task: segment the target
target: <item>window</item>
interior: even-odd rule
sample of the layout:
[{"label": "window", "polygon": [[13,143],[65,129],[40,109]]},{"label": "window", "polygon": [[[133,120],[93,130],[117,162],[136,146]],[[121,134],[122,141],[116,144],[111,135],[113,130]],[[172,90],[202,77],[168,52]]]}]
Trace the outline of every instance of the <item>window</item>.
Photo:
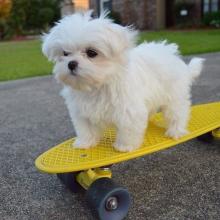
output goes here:
[{"label": "window", "polygon": [[209,6],[210,0],[204,0],[203,7],[203,11],[204,13],[209,12]]},{"label": "window", "polygon": [[214,11],[218,11],[218,0],[212,0],[211,3],[211,11],[216,12]]},{"label": "window", "polygon": [[112,1],[110,0],[100,0],[100,8],[101,10],[100,11],[102,12],[106,10],[109,11],[111,11],[112,7]]},{"label": "window", "polygon": [[219,4],[220,4],[219,2],[220,0],[203,0],[203,13],[211,12],[215,12],[219,10]]}]

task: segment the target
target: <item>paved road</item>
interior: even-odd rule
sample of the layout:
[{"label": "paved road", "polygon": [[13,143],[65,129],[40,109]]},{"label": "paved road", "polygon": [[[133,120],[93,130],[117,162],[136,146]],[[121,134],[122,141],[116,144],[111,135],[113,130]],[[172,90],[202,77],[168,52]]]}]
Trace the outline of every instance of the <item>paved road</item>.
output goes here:
[{"label": "paved road", "polygon": [[[82,220],[93,219],[85,207],[84,194],[72,194],[61,185],[56,176],[39,173],[34,166],[34,160],[41,153],[50,147],[74,135],[72,126],[62,98],[58,95],[60,88],[51,77],[44,77],[4,83],[0,83],[0,215],[2,220],[12,220],[16,219],[23,220],[29,219],[34,220]],[[127,218],[131,220],[188,219],[198,220],[207,219],[220,219],[220,145],[216,143],[212,145],[203,144],[193,140],[167,150],[137,159],[119,164],[114,166],[114,179],[128,188],[133,196],[133,204]],[[220,53],[202,55],[207,59],[206,66],[202,75],[193,88],[193,103],[203,103],[220,100]]]}]

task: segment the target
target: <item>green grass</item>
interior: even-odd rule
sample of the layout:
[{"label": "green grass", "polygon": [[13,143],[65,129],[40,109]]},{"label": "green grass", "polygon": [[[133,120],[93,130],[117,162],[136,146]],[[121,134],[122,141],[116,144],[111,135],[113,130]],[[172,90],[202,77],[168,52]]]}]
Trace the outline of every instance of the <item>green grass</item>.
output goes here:
[{"label": "green grass", "polygon": [[220,51],[220,30],[200,30],[198,31],[169,31],[147,32],[142,32],[140,36],[140,40],[141,42],[145,40],[149,41],[156,40],[163,40],[167,39],[169,43],[170,42],[174,42],[178,44],[182,55],[196,54]]},{"label": "green grass", "polygon": [[50,74],[52,69],[52,64],[48,62],[46,58],[42,55],[41,48],[41,43],[37,39],[32,41],[10,42],[6,42],[0,43],[0,81],[12,80],[30,77],[37,76],[41,76]]},{"label": "green grass", "polygon": [[[48,62],[41,52],[41,43],[37,40],[32,41],[12,42],[6,42],[0,43],[0,81],[5,81],[37,76],[47,75],[51,73],[52,69],[52,64]],[[156,40],[162,40],[166,39],[170,42],[174,42],[178,44],[180,48],[181,53],[185,55],[212,52],[220,51],[220,30],[203,30],[199,31],[168,31],[146,32],[142,32],[140,35],[140,42],[145,40],[149,41]]]}]

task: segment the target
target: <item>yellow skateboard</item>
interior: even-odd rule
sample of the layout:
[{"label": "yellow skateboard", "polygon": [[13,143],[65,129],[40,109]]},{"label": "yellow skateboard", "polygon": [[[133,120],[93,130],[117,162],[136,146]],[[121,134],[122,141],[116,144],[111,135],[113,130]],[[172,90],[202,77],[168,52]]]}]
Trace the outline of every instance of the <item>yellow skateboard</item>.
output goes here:
[{"label": "yellow skateboard", "polygon": [[41,171],[48,173],[57,174],[63,183],[70,189],[75,192],[80,188],[83,188],[87,190],[87,197],[88,203],[94,214],[101,220],[112,220],[123,219],[126,215],[128,211],[130,202],[130,197],[128,192],[125,188],[117,186],[111,179],[112,174],[110,167],[113,164],[128,160],[168,148],[197,137],[201,140],[210,140],[213,138],[220,139],[220,102],[193,106],[191,109],[191,117],[188,128],[190,132],[185,136],[177,140],[170,139],[164,136],[165,130],[165,123],[160,112],[151,118],[143,144],[140,148],[132,152],[122,153],[115,150],[112,145],[115,139],[115,132],[112,128],[106,131],[104,137],[97,146],[86,150],[73,148],[75,138],[66,141],[50,149],[38,157],[35,162],[36,167]]}]

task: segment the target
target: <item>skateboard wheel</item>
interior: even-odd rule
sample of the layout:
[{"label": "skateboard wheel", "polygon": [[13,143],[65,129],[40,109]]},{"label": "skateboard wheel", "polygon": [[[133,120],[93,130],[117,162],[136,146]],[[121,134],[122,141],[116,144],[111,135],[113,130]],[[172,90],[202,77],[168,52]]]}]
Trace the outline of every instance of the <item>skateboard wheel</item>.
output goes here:
[{"label": "skateboard wheel", "polygon": [[103,220],[120,220],[122,219],[126,216],[129,209],[130,203],[130,196],[127,190],[128,189],[126,189],[115,184],[111,179],[107,178],[100,178],[93,182],[89,188],[86,195],[88,204],[91,209],[93,213],[98,219]]},{"label": "skateboard wheel", "polygon": [[197,137],[198,140],[206,143],[211,143],[213,140],[213,136],[212,132],[207,132],[209,133],[206,133]]},{"label": "skateboard wheel", "polygon": [[82,187],[80,186],[76,180],[76,175],[77,177],[78,172],[72,172],[70,173],[58,173],[57,176],[66,187],[70,190],[75,193],[79,191]]}]

